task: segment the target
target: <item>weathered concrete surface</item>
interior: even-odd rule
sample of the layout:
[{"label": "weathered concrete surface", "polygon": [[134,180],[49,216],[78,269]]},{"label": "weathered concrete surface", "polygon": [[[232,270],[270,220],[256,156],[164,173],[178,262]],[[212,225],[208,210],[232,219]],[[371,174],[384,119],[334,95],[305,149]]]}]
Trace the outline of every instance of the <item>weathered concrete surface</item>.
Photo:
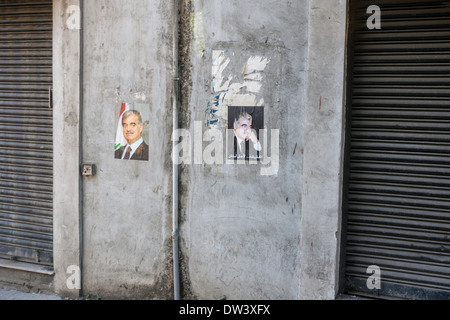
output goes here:
[{"label": "weathered concrete surface", "polygon": [[[67,9],[71,6],[80,9],[81,1],[72,0],[70,1],[54,1],[53,15],[54,19],[54,63],[53,67],[54,73],[54,190],[54,247],[55,289],[58,294],[76,297],[81,293],[78,289],[69,289],[66,284],[67,275],[66,271],[69,266],[81,266],[81,236],[80,231],[82,226],[80,200],[80,176],[79,172],[80,156],[80,129],[81,107],[81,29],[77,27],[77,23],[71,24],[66,23],[72,17],[72,13]],[[79,21],[80,16],[75,13],[73,17],[74,21]]]},{"label": "weathered concrete surface", "polygon": [[17,263],[13,266],[4,261],[1,261],[0,276],[0,289],[16,290],[26,292],[52,294],[55,292],[54,283],[54,274],[45,274],[37,272],[32,272],[30,267],[24,265],[22,270],[18,268]]},{"label": "weathered concrete surface", "polygon": [[[248,1],[242,2],[188,1],[190,27],[189,58],[185,63],[184,85],[192,90],[185,89],[183,97],[184,124],[191,132],[193,165],[182,166],[182,234],[190,294],[201,299],[212,299],[224,296],[231,299],[334,299],[337,292],[337,282],[341,187],[346,6],[344,1],[299,1]],[[227,127],[227,106],[249,106],[264,107],[265,128],[279,130],[279,168],[274,175],[262,175],[262,165],[248,165],[208,164],[198,154],[195,139],[197,122],[202,123],[204,132],[211,128],[224,131]],[[247,70],[254,57],[260,62],[266,59],[270,62],[258,72],[258,83],[249,84]]]},{"label": "weathered concrete surface", "polygon": [[[180,202],[181,216],[181,264],[184,298],[215,299],[223,297],[230,299],[333,299],[336,293],[339,239],[345,37],[345,1],[328,0],[268,1],[212,1],[191,0],[181,2],[183,6],[180,59],[182,68],[181,125],[190,133],[191,162],[182,165]],[[84,1],[82,12],[82,32],[65,28],[66,7],[76,1],[57,2],[55,14],[57,47],[55,59],[58,69],[55,86],[55,102],[55,142],[55,290],[66,293],[67,268],[71,265],[81,266],[83,293],[108,298],[172,299],[171,230],[171,157],[173,76],[172,45],[175,12],[170,2],[112,0]],[[279,149],[267,152],[271,163],[243,164],[210,164],[204,151],[212,140],[202,141],[202,133],[212,129],[224,132],[227,127],[228,106],[253,106],[264,110],[264,125],[272,139],[279,133]],[[152,147],[149,161],[125,163],[114,159],[113,147],[121,102],[134,103],[150,122],[145,131]],[[79,162],[97,164],[97,176],[83,178],[80,186]],[[82,100],[78,87],[82,82]],[[75,295],[81,292],[68,290]]]},{"label": "weathered concrete surface", "polygon": [[309,22],[308,66],[306,90],[306,106],[303,120],[305,124],[304,139],[302,202],[301,240],[300,253],[301,268],[299,298],[304,299],[334,299],[337,293],[340,239],[342,169],[343,159],[345,68],[346,34],[346,1],[311,0],[309,4],[310,9]]},{"label": "weathered concrete surface", "polygon": [[[192,88],[182,107],[188,109],[185,123],[193,136],[198,120],[205,125],[204,130],[214,128],[222,131],[226,129],[227,106],[252,106],[264,107],[265,126],[269,130],[279,130],[279,169],[273,175],[262,175],[263,164],[250,165],[198,164],[183,166],[182,177],[182,236],[192,294],[201,299],[215,299],[225,296],[229,299],[294,299],[298,297],[300,270],[299,250],[300,240],[302,169],[302,148],[304,141],[305,84],[308,50],[308,1],[235,1],[231,2],[215,1],[191,1],[190,8],[192,35],[190,50],[190,75],[183,79],[191,84]],[[258,74],[259,83],[248,85],[246,72],[252,65],[254,56],[260,62],[266,59],[270,61]],[[208,124],[209,108],[216,94],[220,94],[217,111],[219,122],[215,125]]]},{"label": "weathered concrete surface", "polygon": [[[103,298],[168,299],[172,297],[171,249],[171,165],[170,161],[172,121],[171,102],[173,84],[172,67],[173,8],[170,2],[109,0],[105,1],[85,1],[84,11],[83,66],[83,162],[97,164],[97,175],[83,179],[83,292],[98,295]],[[148,122],[146,129],[150,150],[149,161],[123,161],[114,159],[114,141],[119,118],[120,102],[133,103]]]},{"label": "weathered concrete surface", "polygon": [[29,293],[15,290],[5,289],[0,289],[0,300],[3,301],[12,301],[16,300],[23,301],[33,301],[31,300],[43,301],[52,300],[50,301],[57,300],[62,300],[62,298],[58,296],[54,295],[39,293]]}]

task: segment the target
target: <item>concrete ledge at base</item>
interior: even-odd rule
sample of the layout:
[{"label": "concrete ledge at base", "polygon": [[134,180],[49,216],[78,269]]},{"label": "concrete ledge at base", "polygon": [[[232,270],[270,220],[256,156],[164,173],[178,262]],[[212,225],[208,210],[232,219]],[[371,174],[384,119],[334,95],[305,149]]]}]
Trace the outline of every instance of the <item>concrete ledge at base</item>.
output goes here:
[{"label": "concrete ledge at base", "polygon": [[46,275],[54,275],[54,273],[53,269],[47,267],[35,265],[24,263],[19,262],[0,259],[0,268],[6,268],[21,271],[31,272],[38,273]]},{"label": "concrete ledge at base", "polygon": [[62,298],[54,295],[35,293],[26,293],[15,290],[1,289],[0,290],[0,301],[11,300],[19,300],[23,301],[28,300],[36,300],[40,301],[45,300],[63,300]]},{"label": "concrete ledge at base", "polygon": [[7,261],[0,259],[0,289],[37,294],[55,295],[54,284],[54,274],[53,270],[43,268],[29,264],[21,263],[14,261]]}]

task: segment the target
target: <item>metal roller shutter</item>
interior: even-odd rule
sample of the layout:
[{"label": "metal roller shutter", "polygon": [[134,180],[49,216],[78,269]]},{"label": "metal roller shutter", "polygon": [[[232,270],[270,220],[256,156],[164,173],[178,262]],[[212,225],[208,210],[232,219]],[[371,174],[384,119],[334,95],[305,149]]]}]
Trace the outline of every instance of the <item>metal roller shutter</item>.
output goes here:
[{"label": "metal roller shutter", "polygon": [[[352,294],[368,294],[374,296],[419,299],[450,299],[450,1],[364,1],[358,0],[350,3],[350,62],[351,75],[348,114],[351,125],[348,137],[344,210],[345,240],[345,292]],[[381,10],[381,29],[369,30],[366,23],[370,15],[366,11],[370,5],[378,5]],[[380,267],[381,289],[377,288],[371,281],[379,275],[372,275],[368,267],[373,265]]]},{"label": "metal roller shutter", "polygon": [[52,197],[53,190],[52,111],[49,102],[49,95],[52,84],[52,1],[40,1],[18,0],[10,1],[0,0],[0,146],[1,150],[0,163],[0,258],[52,267],[53,230]]}]

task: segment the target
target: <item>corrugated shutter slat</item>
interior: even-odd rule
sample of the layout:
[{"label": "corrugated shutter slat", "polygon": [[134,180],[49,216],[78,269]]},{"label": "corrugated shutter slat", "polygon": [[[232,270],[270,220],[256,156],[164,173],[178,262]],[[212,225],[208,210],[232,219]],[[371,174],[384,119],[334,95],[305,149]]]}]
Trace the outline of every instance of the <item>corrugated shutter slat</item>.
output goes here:
[{"label": "corrugated shutter slat", "polygon": [[0,0],[0,145],[1,149],[0,166],[0,258],[9,259],[49,267],[53,266],[53,152],[52,138],[53,115],[49,105],[49,89],[52,85],[52,1],[30,1],[18,0],[10,1]]},{"label": "corrugated shutter slat", "polygon": [[[352,1],[352,67],[351,104],[349,108],[351,123],[347,189],[345,209],[346,221],[346,291],[350,293],[424,299],[431,298],[450,299],[450,3],[446,1],[392,1],[382,0],[375,3],[371,1]],[[381,29],[369,30],[366,25],[367,14],[365,9],[374,4],[381,8]],[[381,289],[375,292],[367,287],[367,267],[375,265],[381,268]]]}]

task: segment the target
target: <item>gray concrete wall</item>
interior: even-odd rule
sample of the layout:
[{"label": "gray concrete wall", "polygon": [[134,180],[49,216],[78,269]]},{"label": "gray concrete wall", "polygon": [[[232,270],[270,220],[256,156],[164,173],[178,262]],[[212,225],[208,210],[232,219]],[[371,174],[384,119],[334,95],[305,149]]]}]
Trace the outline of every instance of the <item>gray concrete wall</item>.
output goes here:
[{"label": "gray concrete wall", "polygon": [[[274,1],[220,1],[182,0],[180,59],[182,70],[180,123],[183,130],[176,133],[183,136],[180,183],[181,269],[183,298],[214,299],[334,299],[337,288],[341,184],[346,6],[345,1],[322,0]],[[172,298],[171,223],[171,174],[173,73],[172,46],[176,16],[172,3],[149,1],[55,1],[55,290],[63,295],[92,294],[107,298]],[[267,133],[264,160],[250,164],[227,163],[226,135],[229,106],[250,106],[262,112]],[[125,163],[115,159],[113,151],[121,101],[131,103],[142,111],[149,122],[145,132],[151,148],[149,161]],[[68,269],[72,265],[81,266],[82,290],[67,290]],[[69,28],[67,8],[72,4],[81,5],[81,29]],[[80,163],[97,164],[97,176],[80,178]]]},{"label": "gray concrete wall", "polygon": [[13,261],[10,266],[1,265],[0,272],[0,289],[17,290],[21,292],[55,294],[54,279],[54,274],[44,274],[32,271],[32,269],[26,266],[21,270]]},{"label": "gray concrete wall", "polygon": [[[82,163],[97,164],[97,175],[83,178],[83,293],[95,294],[105,298],[145,298],[168,299],[172,296],[171,247],[171,143],[172,121],[171,98],[173,94],[172,51],[174,10],[172,2],[111,0],[99,1],[84,1],[83,19],[83,94],[82,141]],[[147,142],[150,146],[149,161],[123,161],[114,159],[114,146],[121,102],[130,103],[143,114],[144,121],[148,121],[145,128]]]},{"label": "gray concrete wall", "polygon": [[[81,183],[79,170],[80,156],[81,81],[81,36],[80,15],[76,8],[80,8],[82,2],[74,0],[67,1],[54,1],[53,11],[54,23],[53,39],[54,47],[54,63],[53,67],[54,73],[54,185],[54,259],[55,277],[54,281],[55,291],[60,295],[77,297],[80,293],[78,285],[73,288],[68,288],[66,281],[70,275],[66,272],[71,266],[80,267],[81,263],[81,232],[82,224],[80,202],[80,191]],[[74,10],[68,10],[72,5]]]},{"label": "gray concrete wall", "polygon": [[[344,69],[346,6],[343,1],[231,1],[187,1],[188,12],[184,16],[191,28],[191,37],[188,42],[190,58],[185,67],[189,71],[182,77],[187,88],[183,92],[184,124],[190,131],[192,157],[189,164],[182,165],[182,231],[186,294],[203,299],[213,299],[225,296],[229,299],[295,299],[300,298],[333,299],[336,292],[336,278],[339,231]],[[224,132],[227,128],[227,106],[255,106],[264,109],[265,129],[279,131],[279,157],[278,170],[264,175],[265,164],[237,164],[209,163],[207,151],[202,160],[197,136],[212,129]],[[249,72],[256,63],[259,67],[256,78]],[[212,144],[207,136],[202,149]]]},{"label": "gray concrete wall", "polygon": [[346,1],[311,0],[309,5],[310,9],[309,20],[308,62],[305,109],[303,121],[305,125],[304,132],[304,152],[302,176],[302,208],[300,259],[301,263],[300,274],[299,299],[332,299],[337,295],[340,240],[341,236],[341,198],[343,154],[344,114],[346,34]]},{"label": "gray concrete wall", "polygon": [[[198,153],[193,144],[193,166],[183,166],[182,175],[183,187],[182,200],[182,236],[191,294],[201,299],[214,299],[225,296],[229,299],[295,299],[298,295],[298,283],[301,260],[299,251],[301,222],[302,150],[304,139],[305,86],[308,50],[308,1],[191,1],[190,23],[193,35],[190,42],[190,80],[192,88],[184,107],[188,109],[185,123],[190,129],[193,141],[198,123],[203,124],[203,133],[214,128],[224,133],[227,128],[227,106],[254,106],[264,109],[265,127],[270,138],[273,129],[279,131],[279,164],[275,167],[275,157],[272,164],[210,164],[199,162]],[[276,151],[269,143],[268,155],[275,155]],[[256,67],[257,78],[249,78]],[[211,124],[212,115],[217,122]],[[273,171],[262,171],[272,167]],[[247,79],[259,79],[252,82]],[[205,142],[204,147],[211,143]]]}]

